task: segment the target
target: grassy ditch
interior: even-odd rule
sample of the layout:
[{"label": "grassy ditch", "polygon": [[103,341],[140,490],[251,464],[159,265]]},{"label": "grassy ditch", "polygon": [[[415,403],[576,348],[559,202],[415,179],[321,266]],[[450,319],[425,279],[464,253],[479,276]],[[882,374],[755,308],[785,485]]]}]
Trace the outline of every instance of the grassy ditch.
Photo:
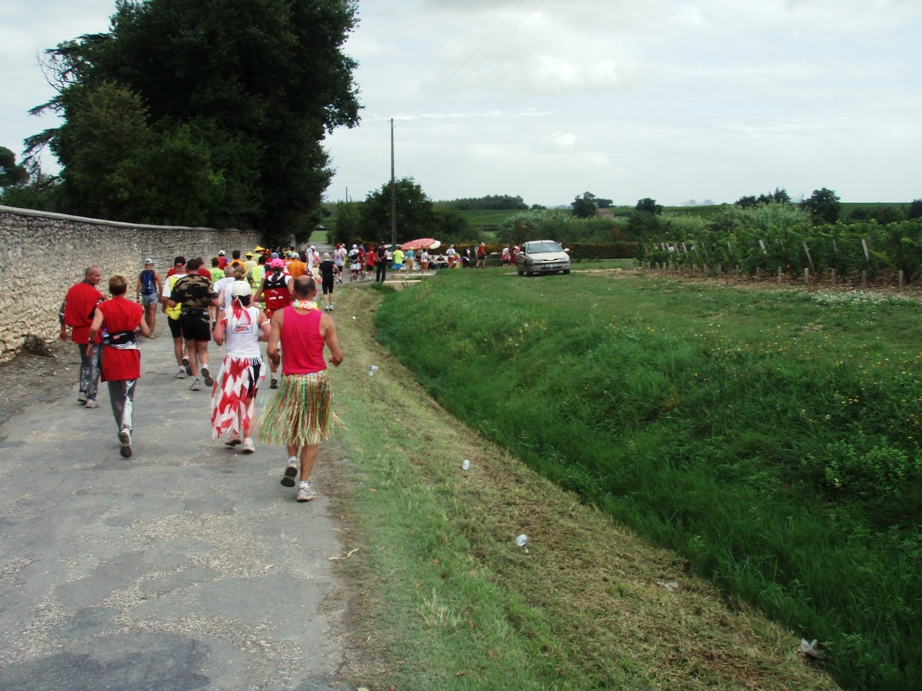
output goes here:
[{"label": "grassy ditch", "polygon": [[920,454],[922,310],[917,302],[857,293],[759,292],[639,276],[612,279],[617,273],[520,279],[501,272],[454,272],[389,297],[377,313],[378,337],[412,369],[421,384],[455,415],[563,487],[596,504],[607,515],[686,557],[694,571],[808,638],[820,639],[828,666],[847,687],[859,689],[922,689],[922,570],[922,458]]},{"label": "grassy ditch", "polygon": [[[797,638],[744,605],[726,601],[712,585],[688,573],[688,563],[673,553],[652,547],[457,420],[420,388],[411,373],[373,339],[373,318],[391,290],[362,286],[339,291],[335,319],[347,361],[334,371],[335,409],[345,423],[333,444],[323,445],[324,460],[339,456],[337,481],[321,487],[348,524],[343,551],[351,557],[335,562],[360,594],[352,604],[352,624],[356,628],[354,652],[345,674],[354,685],[378,689],[592,689],[832,689],[835,685],[796,654]],[[530,537],[525,549],[516,546],[515,537],[523,532]],[[462,459],[471,460],[470,471],[461,470]]]}]

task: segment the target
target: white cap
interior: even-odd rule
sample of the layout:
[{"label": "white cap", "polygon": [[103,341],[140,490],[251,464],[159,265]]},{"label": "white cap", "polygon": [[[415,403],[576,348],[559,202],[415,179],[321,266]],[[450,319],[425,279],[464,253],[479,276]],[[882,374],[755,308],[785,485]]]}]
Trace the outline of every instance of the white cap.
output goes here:
[{"label": "white cap", "polygon": [[151,258],[147,258],[143,261],[145,265],[150,264],[154,264],[154,260]]},{"label": "white cap", "polygon": [[224,256],[226,254],[224,250],[220,250],[218,253],[219,256]]},{"label": "white cap", "polygon": [[248,281],[236,281],[232,284],[231,295],[234,297],[248,296],[252,295],[252,289]]}]

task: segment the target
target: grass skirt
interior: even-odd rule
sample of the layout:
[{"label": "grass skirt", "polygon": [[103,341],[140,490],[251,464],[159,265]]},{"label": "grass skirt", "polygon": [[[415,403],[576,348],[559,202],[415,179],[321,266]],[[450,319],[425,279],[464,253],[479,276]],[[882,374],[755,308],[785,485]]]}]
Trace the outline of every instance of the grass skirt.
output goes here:
[{"label": "grass skirt", "polygon": [[301,446],[311,446],[332,437],[332,424],[342,424],[333,411],[331,403],[332,390],[328,373],[324,371],[302,375],[282,375],[277,393],[263,410],[258,423],[257,440],[265,444],[279,446],[291,444]]}]

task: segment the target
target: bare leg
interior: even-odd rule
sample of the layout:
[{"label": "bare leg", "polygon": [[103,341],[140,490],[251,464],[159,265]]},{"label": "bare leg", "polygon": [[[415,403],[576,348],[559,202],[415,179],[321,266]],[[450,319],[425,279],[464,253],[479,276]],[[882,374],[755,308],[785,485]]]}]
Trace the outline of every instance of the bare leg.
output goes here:
[{"label": "bare leg", "polygon": [[184,350],[183,341],[183,337],[178,337],[173,339],[174,345],[174,352],[178,366],[182,367],[183,364],[182,361]]},{"label": "bare leg", "polygon": [[150,330],[152,336],[156,325],[157,304],[145,305],[145,318]]},{"label": "bare leg", "polygon": [[195,341],[186,341],[184,351],[189,363],[189,368],[193,377],[198,377],[199,374],[198,363],[196,355],[196,350],[197,346]]},{"label": "bare leg", "polygon": [[[315,443],[315,445],[300,447],[300,452],[301,474],[300,480],[303,482],[309,481],[310,475],[316,459],[318,447]],[[299,446],[290,444],[287,447],[289,457],[297,457],[299,454]]]},{"label": "bare leg", "polygon": [[208,349],[209,341],[194,341],[199,363],[202,367],[206,367],[208,364]]}]

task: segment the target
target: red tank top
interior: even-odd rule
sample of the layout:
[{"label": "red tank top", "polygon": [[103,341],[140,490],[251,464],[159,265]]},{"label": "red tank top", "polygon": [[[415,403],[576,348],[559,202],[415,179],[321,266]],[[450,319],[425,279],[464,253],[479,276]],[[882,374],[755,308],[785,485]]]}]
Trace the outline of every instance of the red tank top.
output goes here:
[{"label": "red tank top", "polygon": [[305,314],[298,314],[292,306],[284,308],[284,316],[281,331],[282,353],[282,374],[308,374],[328,369],[323,354],[325,340],[318,329],[322,313],[315,309]]}]

